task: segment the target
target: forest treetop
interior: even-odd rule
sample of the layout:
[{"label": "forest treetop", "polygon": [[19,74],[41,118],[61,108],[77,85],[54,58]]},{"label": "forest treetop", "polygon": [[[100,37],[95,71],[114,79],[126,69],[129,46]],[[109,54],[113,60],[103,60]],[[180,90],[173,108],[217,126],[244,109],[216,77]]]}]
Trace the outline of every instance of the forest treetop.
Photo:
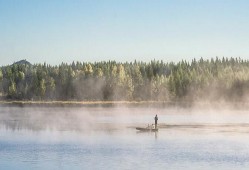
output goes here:
[{"label": "forest treetop", "polygon": [[198,60],[194,59],[190,62],[182,61],[176,63],[159,61],[144,62],[138,61],[121,63],[113,61],[92,62],[72,62],[71,64],[63,63],[56,66],[52,66],[45,63],[32,65],[27,60],[22,60],[11,65],[1,67],[0,72],[0,90],[2,95],[2,99],[23,100],[68,100],[91,101],[115,101],[119,100],[134,101],[186,101],[190,102],[200,100],[205,101],[214,100],[237,101],[243,101],[248,100],[249,84],[249,61],[238,58],[220,58],[216,57],[208,60],[200,59]]}]

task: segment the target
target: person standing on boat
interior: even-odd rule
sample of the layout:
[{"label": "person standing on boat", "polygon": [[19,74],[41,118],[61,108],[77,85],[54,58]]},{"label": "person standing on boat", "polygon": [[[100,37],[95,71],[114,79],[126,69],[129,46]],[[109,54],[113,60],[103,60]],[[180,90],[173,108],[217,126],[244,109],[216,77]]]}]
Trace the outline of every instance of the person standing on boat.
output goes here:
[{"label": "person standing on boat", "polygon": [[157,114],[154,119],[155,121],[155,129],[157,129],[157,123],[158,119]]}]

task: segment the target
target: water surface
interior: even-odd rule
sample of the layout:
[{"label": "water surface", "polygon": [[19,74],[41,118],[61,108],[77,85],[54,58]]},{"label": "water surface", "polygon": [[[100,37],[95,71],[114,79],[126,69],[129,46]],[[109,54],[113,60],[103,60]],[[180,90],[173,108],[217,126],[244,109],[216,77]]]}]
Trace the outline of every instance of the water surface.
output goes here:
[{"label": "water surface", "polygon": [[[208,169],[249,169],[249,112],[242,110],[201,110],[179,109],[151,108],[136,108],[112,107],[104,108],[100,107],[82,108],[31,108],[9,107],[1,107],[0,112],[0,169],[94,169]],[[143,127],[153,123],[153,118],[157,113],[159,117],[159,130],[157,133],[151,132],[142,133],[135,130],[135,126]]]}]

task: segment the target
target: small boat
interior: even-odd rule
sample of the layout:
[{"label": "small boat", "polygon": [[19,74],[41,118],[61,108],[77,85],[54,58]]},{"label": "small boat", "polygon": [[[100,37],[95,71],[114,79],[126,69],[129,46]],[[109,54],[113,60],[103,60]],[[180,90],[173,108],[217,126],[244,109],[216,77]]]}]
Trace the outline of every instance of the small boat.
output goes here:
[{"label": "small boat", "polygon": [[142,131],[147,132],[145,131],[150,132],[157,132],[158,130],[158,128],[154,128],[148,127],[146,128],[136,127],[136,130]]}]

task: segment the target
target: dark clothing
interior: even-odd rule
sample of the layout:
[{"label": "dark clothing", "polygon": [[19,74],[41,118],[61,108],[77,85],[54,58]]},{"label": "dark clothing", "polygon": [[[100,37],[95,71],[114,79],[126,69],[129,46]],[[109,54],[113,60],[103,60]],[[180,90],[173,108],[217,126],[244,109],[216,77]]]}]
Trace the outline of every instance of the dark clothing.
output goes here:
[{"label": "dark clothing", "polygon": [[157,128],[157,123],[158,119],[157,114],[154,119],[155,121],[155,128]]}]

